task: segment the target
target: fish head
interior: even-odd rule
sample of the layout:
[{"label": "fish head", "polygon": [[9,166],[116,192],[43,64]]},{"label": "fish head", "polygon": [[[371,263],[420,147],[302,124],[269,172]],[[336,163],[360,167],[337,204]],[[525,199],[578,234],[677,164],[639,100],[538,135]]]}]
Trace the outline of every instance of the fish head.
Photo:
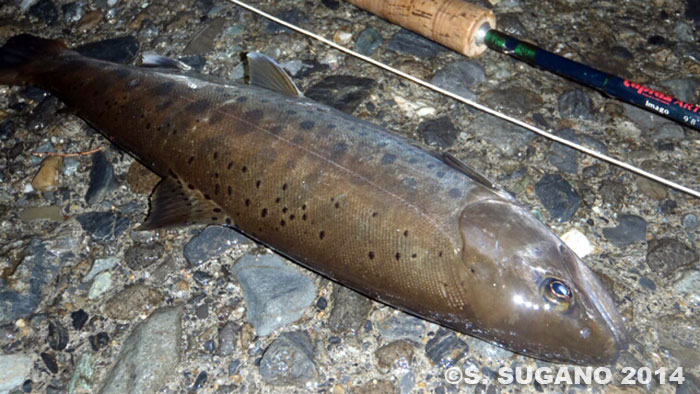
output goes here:
[{"label": "fish head", "polygon": [[497,343],[511,350],[544,360],[588,365],[611,364],[627,343],[623,322],[610,295],[597,277],[569,247],[525,208],[513,202],[498,198],[483,200],[467,205],[462,212],[459,225],[463,243],[461,266],[453,273],[456,278],[472,277],[470,281],[462,279],[465,301],[470,318],[467,329],[477,336]]}]

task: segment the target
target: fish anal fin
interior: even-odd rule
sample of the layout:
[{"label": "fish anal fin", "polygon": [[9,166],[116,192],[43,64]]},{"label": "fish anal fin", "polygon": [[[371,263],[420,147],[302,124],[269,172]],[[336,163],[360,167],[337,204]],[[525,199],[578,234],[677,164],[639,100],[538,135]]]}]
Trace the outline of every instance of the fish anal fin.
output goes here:
[{"label": "fish anal fin", "polygon": [[442,152],[442,158],[445,163],[468,176],[471,179],[477,183],[489,189],[500,196],[511,201],[515,201],[513,197],[505,190],[491,181],[485,176],[449,152]]},{"label": "fish anal fin", "polygon": [[302,93],[279,64],[269,57],[259,52],[252,52],[247,54],[247,59],[249,68],[250,82],[253,85],[275,91],[279,93],[286,94],[292,96],[304,97]]},{"label": "fish anal fin", "polygon": [[172,177],[166,177],[155,187],[150,200],[150,210],[148,216],[142,225],[138,227],[138,231],[180,227],[197,224],[212,224],[233,225],[229,216],[225,214],[219,206],[195,188],[191,188],[179,179]]}]

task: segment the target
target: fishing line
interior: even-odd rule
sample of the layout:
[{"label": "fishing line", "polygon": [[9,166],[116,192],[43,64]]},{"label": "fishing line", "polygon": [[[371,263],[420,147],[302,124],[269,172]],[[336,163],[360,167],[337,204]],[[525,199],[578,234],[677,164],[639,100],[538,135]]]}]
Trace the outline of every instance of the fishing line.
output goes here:
[{"label": "fishing line", "polygon": [[700,192],[649,172],[617,159],[555,135],[544,130],[502,113],[481,104],[448,91],[381,62],[342,46],[324,37],[278,18],[239,0],[228,0],[236,5],[241,7],[290,29],[314,39],[342,52],[362,60],[429,89],[468,105],[479,110],[511,123],[518,125],[546,138],[559,143],[586,154],[667,186],[700,199]]}]

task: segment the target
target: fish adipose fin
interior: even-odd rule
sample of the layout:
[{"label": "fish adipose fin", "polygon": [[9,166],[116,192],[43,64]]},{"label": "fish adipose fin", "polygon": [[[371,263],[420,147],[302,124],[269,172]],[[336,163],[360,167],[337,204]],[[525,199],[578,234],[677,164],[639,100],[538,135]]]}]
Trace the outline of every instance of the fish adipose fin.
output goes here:
[{"label": "fish adipose fin", "polygon": [[279,64],[269,57],[259,52],[252,52],[247,54],[247,59],[249,68],[250,82],[253,85],[271,90],[292,96],[304,97],[302,93]]},{"label": "fish adipose fin", "polygon": [[196,224],[232,224],[231,219],[224,213],[220,207],[198,191],[171,177],[166,177],[158,184],[151,195],[149,214],[145,221],[138,229],[139,231],[166,228],[179,227]]},{"label": "fish adipose fin", "polygon": [[466,175],[474,181],[488,188],[495,193],[509,201],[518,202],[506,191],[498,186],[476,170],[465,163],[450,153],[448,152],[443,152],[442,158],[445,163]]},{"label": "fish adipose fin", "polygon": [[25,70],[25,66],[38,58],[55,55],[67,48],[61,41],[41,38],[27,34],[22,34],[10,38],[0,49],[0,84],[5,85],[12,85],[26,83],[31,81],[25,80],[22,74],[28,74],[29,70]]},{"label": "fish adipose fin", "polygon": [[185,72],[190,71],[192,67],[179,60],[168,57],[151,52],[147,52],[142,55],[141,60],[141,66],[146,67],[157,67],[166,68],[183,71]]}]

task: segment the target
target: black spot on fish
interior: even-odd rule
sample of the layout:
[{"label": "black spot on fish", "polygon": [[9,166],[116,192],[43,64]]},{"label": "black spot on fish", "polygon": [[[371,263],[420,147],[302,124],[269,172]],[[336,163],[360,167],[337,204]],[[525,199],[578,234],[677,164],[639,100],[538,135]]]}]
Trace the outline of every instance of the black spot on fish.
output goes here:
[{"label": "black spot on fish", "polygon": [[373,212],[371,216],[373,217],[377,217],[378,215],[378,213],[377,212]]},{"label": "black spot on fish", "polygon": [[313,123],[315,122],[307,120],[300,123],[300,126],[302,130],[309,130],[313,128],[315,124]]},{"label": "black spot on fish", "polygon": [[388,145],[388,142],[384,141],[380,141],[377,145],[379,147],[384,147]]},{"label": "black spot on fish", "polygon": [[227,166],[227,169],[230,170],[231,170],[232,166],[233,168],[234,162],[232,161],[230,161]]},{"label": "black spot on fish", "polygon": [[193,160],[194,160],[194,156],[191,156],[188,160],[188,164],[192,164]]},{"label": "black spot on fish", "polygon": [[196,101],[189,104],[184,108],[184,110],[193,114],[200,114],[202,113],[209,108],[210,104],[209,100],[203,99]]},{"label": "black spot on fish", "polygon": [[407,231],[409,230],[405,230],[403,234],[405,236],[403,237],[408,237],[409,232]]},{"label": "black spot on fish", "polygon": [[372,251],[371,250],[368,254],[369,259],[372,260],[374,259],[375,255],[376,254]]},{"label": "black spot on fish", "polygon": [[151,93],[157,96],[161,96],[169,94],[173,91],[175,87],[175,83],[171,81],[170,81],[159,84],[152,89]]},{"label": "black spot on fish", "polygon": [[213,154],[213,158],[214,160],[218,159],[218,153],[216,150]]},{"label": "black spot on fish", "polygon": [[151,127],[151,123],[147,123],[145,126],[145,127],[148,131]]},{"label": "black spot on fish", "polygon": [[460,190],[456,188],[453,188],[448,191],[448,195],[453,198],[456,199],[460,198],[462,194]]},{"label": "black spot on fish", "polygon": [[395,162],[396,158],[397,157],[393,154],[387,153],[382,157],[381,162],[382,165],[389,165]]},{"label": "black spot on fish", "polygon": [[267,216],[268,210],[265,208],[264,207],[261,211],[261,217],[263,217],[263,218]]},{"label": "black spot on fish", "polygon": [[246,112],[244,114],[245,117],[249,119],[246,119],[251,122],[256,123],[260,122],[263,118],[264,117],[264,113],[262,110],[258,109],[254,109]]},{"label": "black spot on fish", "polygon": [[230,225],[232,221],[231,220],[230,218],[226,218],[225,221],[227,225]]},{"label": "black spot on fish", "polygon": [[228,191],[228,195],[231,196],[232,194],[232,186],[228,186],[227,191]]},{"label": "black spot on fish", "polygon": [[348,144],[347,144],[343,142],[340,142],[335,144],[332,148],[331,153],[331,160],[338,160],[342,158],[344,156],[348,149]]},{"label": "black spot on fish", "polygon": [[219,194],[220,186],[219,184],[215,184],[215,187],[214,194],[217,195]]},{"label": "black spot on fish", "polygon": [[413,258],[417,258],[417,253],[416,255],[415,253],[410,256]]},{"label": "black spot on fish", "polygon": [[285,183],[282,185],[282,189],[283,191],[287,190],[288,186],[287,183]]},{"label": "black spot on fish", "polygon": [[282,213],[286,213],[288,212],[288,208],[285,206],[284,208],[283,206]]},{"label": "black spot on fish", "polygon": [[302,220],[305,221],[307,220],[307,215],[305,214],[302,215]]},{"label": "black spot on fish", "polygon": [[247,172],[247,167],[245,166],[244,165],[241,169],[242,172],[245,173]]},{"label": "black spot on fish", "polygon": [[211,200],[211,196],[208,194],[204,194],[204,198],[207,200]]},{"label": "black spot on fish", "polygon": [[324,239],[325,235],[325,230],[324,232],[323,230],[319,232],[319,239],[322,240]]},{"label": "black spot on fish", "polygon": [[260,188],[261,184],[261,180],[257,180],[255,186],[256,184],[256,188]]},{"label": "black spot on fish", "polygon": [[218,213],[222,212],[223,211],[219,208],[215,208],[214,207],[213,212]]},{"label": "black spot on fish", "polygon": [[212,217],[212,219],[211,217],[212,221],[218,221],[218,217]]},{"label": "black spot on fish", "polygon": [[287,224],[286,223],[285,220],[281,220],[280,222],[280,226],[283,227]]},{"label": "black spot on fish", "polygon": [[295,219],[295,215],[293,214],[292,213],[289,217],[290,222],[291,221]]},{"label": "black spot on fish", "polygon": [[401,256],[399,252],[398,251],[395,255],[395,259],[398,261],[399,261]]},{"label": "black spot on fish", "polygon": [[334,205],[337,210],[340,206],[338,202],[337,201]]},{"label": "black spot on fish", "polygon": [[248,100],[248,97],[246,96],[240,96],[236,98],[236,101],[239,102],[244,102]]},{"label": "black spot on fish", "polygon": [[188,184],[188,187],[190,190],[194,190],[194,186],[192,184]]},{"label": "black spot on fish", "polygon": [[249,207],[251,203],[250,199],[246,199],[245,202],[245,206],[248,207]]}]

